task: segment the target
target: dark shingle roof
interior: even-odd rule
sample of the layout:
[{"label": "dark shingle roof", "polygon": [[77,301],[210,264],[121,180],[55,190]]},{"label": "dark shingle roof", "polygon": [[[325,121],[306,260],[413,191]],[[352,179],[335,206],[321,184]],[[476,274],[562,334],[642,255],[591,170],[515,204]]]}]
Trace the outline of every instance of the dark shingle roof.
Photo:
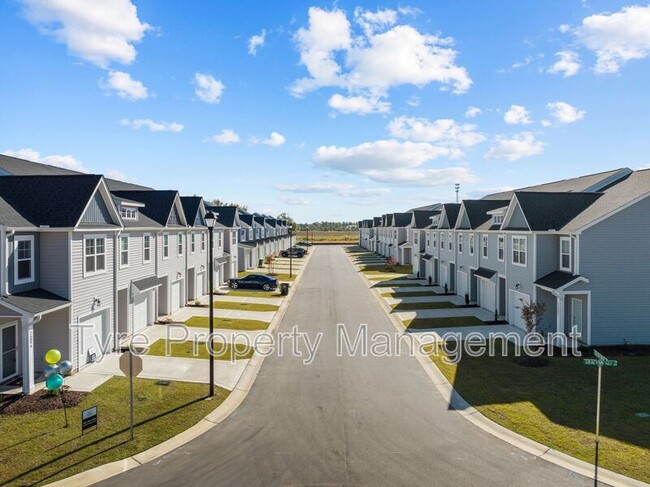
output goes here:
[{"label": "dark shingle roof", "polygon": [[[0,221],[6,219],[17,224],[28,222],[35,226],[66,227],[74,227],[80,219],[89,201],[102,178],[100,175],[85,175],[51,176],[22,176],[0,177],[0,198],[6,203],[0,205],[6,212],[0,213]],[[7,209],[7,205],[13,208],[13,212]]]},{"label": "dark shingle roof", "polygon": [[198,196],[181,196],[180,198],[186,220],[189,225],[194,226],[194,223],[201,204],[202,198]]},{"label": "dark shingle roof", "polygon": [[219,214],[218,218],[218,222],[223,226],[231,228],[235,226],[235,222],[238,212],[238,208],[235,206],[206,206],[206,210],[207,209]]},{"label": "dark shingle roof", "polygon": [[570,221],[590,206],[601,197],[603,193],[585,193],[573,192],[559,193],[515,192],[518,201],[528,223],[531,231],[560,230]]},{"label": "dark shingle roof", "polygon": [[445,210],[447,217],[448,223],[450,228],[454,228],[456,223],[457,218],[460,210],[460,203],[444,203],[443,206]]},{"label": "dark shingle roof", "polygon": [[409,211],[409,213],[394,213],[393,216],[393,226],[398,227],[404,227],[410,224],[412,219],[412,215]]},{"label": "dark shingle roof", "polygon": [[415,210],[414,209],[413,213],[415,220],[415,228],[420,229],[426,228],[427,226],[431,225],[431,217],[440,213],[440,210],[429,211]]},{"label": "dark shingle roof", "polygon": [[140,208],[140,212],[160,225],[166,226],[178,191],[170,190],[159,191],[155,190],[142,190],[138,191],[116,191],[112,192],[117,196],[146,204],[144,208]]},{"label": "dark shingle roof", "polygon": [[15,307],[17,307],[32,314],[42,313],[48,311],[64,307],[71,304],[69,301],[62,297],[41,288],[1,297],[3,301]]},{"label": "dark shingle roof", "polygon": [[534,284],[551,289],[557,289],[579,278],[579,275],[574,275],[568,272],[560,271],[554,271],[539,279]]},{"label": "dark shingle roof", "polygon": [[500,208],[508,206],[510,200],[464,200],[463,203],[470,225],[470,229],[476,229],[485,223],[491,220],[491,215],[488,215],[487,212]]}]

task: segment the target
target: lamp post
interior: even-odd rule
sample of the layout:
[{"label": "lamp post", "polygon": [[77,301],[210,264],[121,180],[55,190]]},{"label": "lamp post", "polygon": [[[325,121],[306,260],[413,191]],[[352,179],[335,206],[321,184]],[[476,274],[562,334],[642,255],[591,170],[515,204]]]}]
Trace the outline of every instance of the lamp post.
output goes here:
[{"label": "lamp post", "polygon": [[290,279],[292,276],[292,253],[293,255],[292,248],[293,248],[292,241],[292,233],[293,235],[292,229],[289,229],[289,233],[290,245],[289,250],[290,270]]},{"label": "lamp post", "polygon": [[[214,287],[214,281],[213,283],[214,273],[213,246],[213,234],[215,225],[216,225],[218,215],[209,210],[203,218],[208,229],[209,237],[209,301],[209,340],[212,341],[214,332],[214,311],[213,307]],[[211,342],[209,350],[209,397],[214,397],[214,362],[213,345]]]}]

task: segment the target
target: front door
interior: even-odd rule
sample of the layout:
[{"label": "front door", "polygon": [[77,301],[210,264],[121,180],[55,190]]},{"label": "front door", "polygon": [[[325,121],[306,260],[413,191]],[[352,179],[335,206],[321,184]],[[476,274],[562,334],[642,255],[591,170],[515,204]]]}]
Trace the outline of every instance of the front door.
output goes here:
[{"label": "front door", "polygon": [[16,374],[17,370],[17,323],[13,323],[0,327],[0,381],[7,379]]},{"label": "front door", "polygon": [[572,298],[571,303],[571,328],[570,333],[575,331],[577,335],[580,342],[585,342],[586,338],[583,333],[583,304],[582,299]]}]

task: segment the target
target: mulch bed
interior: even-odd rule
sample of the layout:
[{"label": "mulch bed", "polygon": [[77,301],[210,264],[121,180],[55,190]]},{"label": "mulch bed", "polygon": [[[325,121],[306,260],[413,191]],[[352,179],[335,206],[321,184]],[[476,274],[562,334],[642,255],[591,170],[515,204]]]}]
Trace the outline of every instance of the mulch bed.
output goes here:
[{"label": "mulch bed", "polygon": [[[0,414],[8,414],[17,415],[36,412],[41,412],[62,409],[63,405],[61,397],[59,393],[52,393],[44,389],[36,392],[30,395],[19,397],[17,399],[7,396],[2,396],[2,402],[8,402],[9,404],[3,408]],[[65,397],[67,407],[73,407],[79,404],[88,393],[82,392],[71,391],[66,388]]]}]

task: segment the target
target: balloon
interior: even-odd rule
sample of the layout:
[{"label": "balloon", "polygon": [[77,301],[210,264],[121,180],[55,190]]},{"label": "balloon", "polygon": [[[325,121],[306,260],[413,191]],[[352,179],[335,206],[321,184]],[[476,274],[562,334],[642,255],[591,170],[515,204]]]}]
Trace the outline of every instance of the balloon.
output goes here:
[{"label": "balloon", "polygon": [[46,365],[44,371],[45,377],[47,378],[60,372],[59,367],[60,366],[54,365]]},{"label": "balloon", "polygon": [[46,354],[45,356],[45,360],[48,364],[53,365],[57,363],[61,358],[61,354],[58,350],[54,349],[50,349]]},{"label": "balloon", "polygon": [[51,391],[55,391],[59,389],[63,384],[63,377],[59,374],[54,374],[56,375],[52,375],[46,379],[46,388]]},{"label": "balloon", "polygon": [[69,360],[65,360],[60,363],[59,368],[59,373],[64,376],[68,374],[72,371],[72,364]]}]

